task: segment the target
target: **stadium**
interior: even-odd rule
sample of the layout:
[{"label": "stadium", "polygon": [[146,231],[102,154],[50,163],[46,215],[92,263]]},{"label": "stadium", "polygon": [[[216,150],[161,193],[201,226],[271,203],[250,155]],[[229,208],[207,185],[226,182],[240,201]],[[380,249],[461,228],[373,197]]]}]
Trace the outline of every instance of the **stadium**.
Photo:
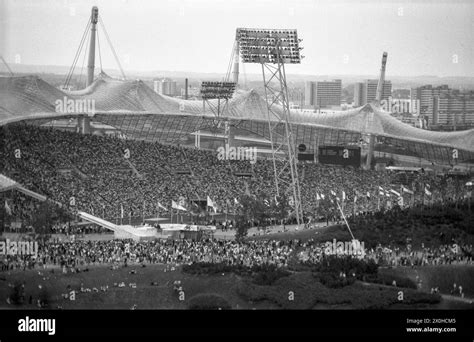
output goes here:
[{"label": "stadium", "polygon": [[[201,131],[201,148],[215,150],[218,142],[222,143],[225,137],[223,128],[211,130],[227,123],[234,129],[236,143],[244,145],[257,144],[268,149],[270,145],[265,99],[253,90],[239,92],[230,100],[226,111],[223,116],[218,118],[209,110],[203,110],[203,101],[178,99],[156,93],[141,81],[125,81],[113,79],[102,73],[92,84],[85,89],[75,92],[64,92],[48,84],[36,76],[14,77],[2,77],[0,119],[2,125],[23,121],[36,125],[43,125],[54,119],[85,117],[83,113],[56,113],[56,99],[95,100],[95,113],[84,118],[115,127],[131,139],[187,146],[194,146],[196,132]],[[305,144],[311,152],[319,145],[345,145],[358,144],[366,135],[376,135],[378,142],[375,146],[375,152],[386,152],[402,156],[415,158],[414,164],[430,165],[433,163],[448,166],[453,164],[452,149],[459,149],[457,164],[473,164],[474,135],[472,130],[456,132],[434,132],[416,128],[397,120],[373,104],[368,104],[363,107],[334,114],[291,113],[291,122],[297,145]]]},{"label": "stadium", "polygon": [[[79,91],[55,87],[36,75],[0,77],[0,133],[2,142],[0,180],[2,238],[40,240],[40,251],[33,257],[8,255],[2,259],[2,272],[8,272],[9,287],[1,285],[0,295],[7,298],[7,304],[59,308],[83,308],[248,309],[407,308],[416,307],[472,309],[472,258],[473,254],[472,171],[474,164],[474,131],[439,132],[420,129],[401,122],[380,107],[380,100],[355,108],[334,113],[309,113],[288,108],[285,76],[270,85],[281,88],[275,97],[238,87],[238,61],[254,58],[244,53],[245,40],[240,38],[232,80],[237,89],[228,98],[214,97],[197,101],[158,94],[141,80],[116,79],[103,72],[95,75],[93,38],[89,50],[88,85]],[[218,149],[256,149],[257,162],[218,158]],[[284,301],[274,290],[287,291],[296,285],[306,295],[295,301]],[[279,65],[294,62],[296,57],[283,53],[260,62]],[[363,241],[365,252],[355,257],[344,242]],[[45,284],[51,293],[44,290],[20,288],[22,282]],[[382,61],[379,85],[385,80],[386,53]],[[102,306],[94,303],[91,292],[103,295]],[[95,6],[89,23],[95,28],[98,19]],[[406,302],[397,299],[399,288],[406,290]],[[453,279],[464,284],[464,289],[452,288]],[[338,246],[325,252],[328,241]],[[264,31],[251,31],[260,40]],[[345,150],[354,154],[346,161]],[[447,279],[439,278],[441,268]],[[235,37],[242,37],[242,28]]]}]

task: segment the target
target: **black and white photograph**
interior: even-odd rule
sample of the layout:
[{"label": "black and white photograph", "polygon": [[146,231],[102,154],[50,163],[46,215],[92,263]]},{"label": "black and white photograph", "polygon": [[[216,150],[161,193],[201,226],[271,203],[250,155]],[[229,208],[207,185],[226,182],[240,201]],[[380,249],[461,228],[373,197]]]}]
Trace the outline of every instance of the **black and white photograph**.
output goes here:
[{"label": "black and white photograph", "polygon": [[399,336],[407,339],[474,337],[471,314],[474,307],[474,203],[472,196],[474,177],[474,1],[463,0],[57,0],[0,0],[0,338],[86,335],[243,334],[280,335]]}]

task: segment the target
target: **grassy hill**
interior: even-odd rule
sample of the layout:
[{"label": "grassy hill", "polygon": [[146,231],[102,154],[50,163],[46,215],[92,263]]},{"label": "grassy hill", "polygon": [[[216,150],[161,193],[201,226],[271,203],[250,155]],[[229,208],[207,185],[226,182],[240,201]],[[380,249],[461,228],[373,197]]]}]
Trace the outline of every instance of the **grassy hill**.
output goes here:
[{"label": "grassy hill", "polygon": [[[109,267],[91,267],[88,272],[69,274],[62,274],[56,269],[53,274],[50,270],[35,270],[4,272],[0,274],[0,309],[15,308],[6,301],[13,289],[8,285],[25,282],[26,303],[17,308],[36,308],[35,303],[41,292],[47,291],[51,308],[76,309],[130,309],[134,306],[138,309],[188,309],[194,297],[206,294],[216,295],[227,302],[232,309],[329,309],[405,308],[435,308],[442,307],[442,303],[438,305],[439,298],[417,290],[357,282],[351,285],[340,288],[329,288],[319,282],[308,272],[295,272],[278,280],[270,286],[256,285],[251,279],[230,273],[213,275],[194,275],[182,272],[181,267],[172,271],[164,265],[153,265],[145,267],[123,267],[114,270]],[[63,298],[68,289],[79,291],[81,284],[85,288],[90,288],[91,292],[82,293],[76,292],[76,301]],[[178,293],[173,290],[173,283],[179,279],[185,296],[180,299]],[[400,290],[404,291],[404,302],[397,301],[397,297]],[[115,287],[114,284],[125,282],[125,287]],[[100,286],[108,286],[108,290],[104,292],[100,290]],[[27,304],[31,294],[34,304]],[[136,288],[129,287],[129,283],[136,283]],[[290,291],[295,296],[290,300]],[[92,291],[95,286],[100,292]]]}]

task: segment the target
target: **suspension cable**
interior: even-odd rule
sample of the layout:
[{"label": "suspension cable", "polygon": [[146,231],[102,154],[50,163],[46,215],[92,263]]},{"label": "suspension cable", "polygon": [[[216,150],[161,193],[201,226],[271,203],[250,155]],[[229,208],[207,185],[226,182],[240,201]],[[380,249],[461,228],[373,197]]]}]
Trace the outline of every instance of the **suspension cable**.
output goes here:
[{"label": "suspension cable", "polygon": [[84,41],[87,36],[88,31],[90,27],[91,23],[89,18],[84,32],[81,39],[79,46],[77,50],[72,64],[66,77],[64,84],[64,88],[67,88],[71,80],[74,70],[83,47]]},{"label": "suspension cable", "polygon": [[107,40],[114,56],[121,72],[123,79],[126,79],[126,77],[122,67],[118,58],[115,50],[112,44],[108,34],[106,30],[101,16],[99,16],[99,21],[102,28],[105,34]]},{"label": "suspension cable", "polygon": [[230,75],[232,71],[233,62],[235,55],[236,40],[235,42],[234,40],[233,49],[232,47],[231,57],[229,62],[225,79],[226,82],[228,82],[230,78]]},{"label": "suspension cable", "polygon": [[101,50],[99,36],[99,31],[97,28],[97,40],[99,56],[100,66],[101,73],[103,73],[102,61],[101,54]]},{"label": "suspension cable", "polygon": [[86,46],[84,50],[84,54],[83,61],[81,68],[81,72],[79,77],[78,84],[81,84],[83,73],[85,61],[87,55],[88,49],[90,38],[90,36],[88,36],[88,38],[86,42]]}]

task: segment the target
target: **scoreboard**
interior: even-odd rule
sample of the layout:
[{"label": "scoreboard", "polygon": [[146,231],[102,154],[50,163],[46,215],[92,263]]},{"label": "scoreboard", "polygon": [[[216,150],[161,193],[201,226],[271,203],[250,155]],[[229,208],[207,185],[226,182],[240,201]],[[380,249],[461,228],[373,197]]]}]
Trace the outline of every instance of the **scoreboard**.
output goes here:
[{"label": "scoreboard", "polygon": [[356,167],[360,167],[361,161],[361,148],[358,146],[320,146],[318,153],[318,159],[320,163],[324,164],[345,165],[343,166],[350,165]]}]

